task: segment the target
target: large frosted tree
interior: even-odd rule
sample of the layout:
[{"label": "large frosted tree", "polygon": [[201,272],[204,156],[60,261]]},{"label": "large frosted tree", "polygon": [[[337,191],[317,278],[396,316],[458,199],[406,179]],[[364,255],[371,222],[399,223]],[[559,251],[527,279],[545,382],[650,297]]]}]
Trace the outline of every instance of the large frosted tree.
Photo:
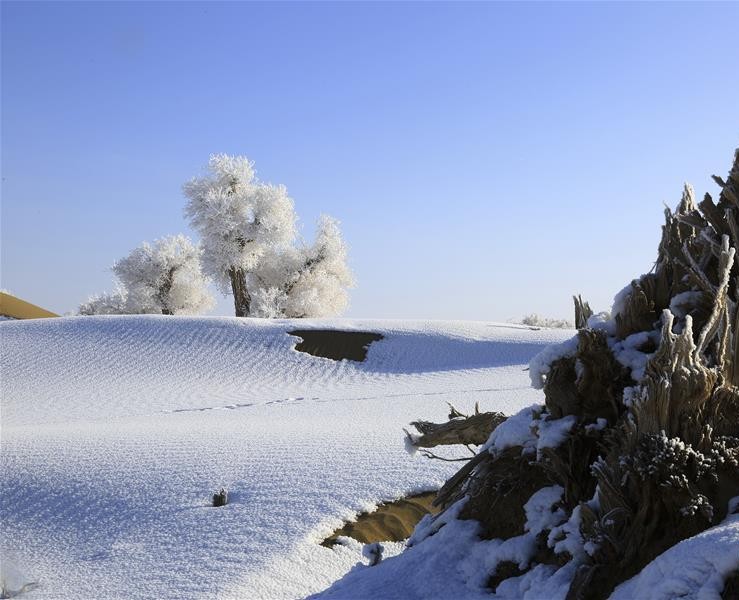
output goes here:
[{"label": "large frosted tree", "polygon": [[348,300],[347,290],[354,282],[346,263],[347,253],[336,221],[325,217],[321,222],[316,242],[312,245],[295,245],[297,219],[293,204],[285,187],[264,183],[257,179],[252,162],[245,157],[220,154],[211,156],[206,174],[185,184],[184,193],[189,200],[184,211],[202,238],[204,269],[216,282],[224,293],[233,293],[236,316],[283,317],[333,316],[345,309]]}]

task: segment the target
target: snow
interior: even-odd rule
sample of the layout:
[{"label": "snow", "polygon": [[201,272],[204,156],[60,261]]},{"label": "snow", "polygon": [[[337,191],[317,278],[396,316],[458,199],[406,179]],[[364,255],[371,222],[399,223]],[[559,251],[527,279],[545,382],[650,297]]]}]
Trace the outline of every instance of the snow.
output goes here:
[{"label": "snow", "polygon": [[538,432],[537,443],[537,457],[541,457],[543,448],[556,448],[566,440],[571,430],[577,422],[577,417],[573,415],[568,415],[559,419],[549,420],[540,419],[537,423]]},{"label": "snow", "polygon": [[549,372],[552,363],[560,359],[572,357],[576,354],[578,347],[579,340],[577,334],[558,345],[548,346],[532,358],[529,364],[529,370],[531,385],[536,389],[543,389],[546,380],[546,376]]},{"label": "snow", "polygon": [[496,589],[495,599],[518,600],[540,600],[544,598],[548,600],[564,600],[567,595],[570,585],[576,571],[576,566],[572,560],[559,569],[549,565],[538,565],[522,576],[505,580]]},{"label": "snow", "polygon": [[638,575],[618,586],[611,595],[611,600],[630,600],[634,598],[649,598],[653,600],[670,600],[674,598],[693,598],[697,600],[720,600],[726,577],[739,568],[739,515],[730,515],[724,522],[693,537],[682,541],[664,552],[643,569]]},{"label": "snow", "polygon": [[[449,402],[470,413],[478,400],[482,409],[514,413],[543,398],[529,387],[524,365],[547,344],[561,342],[568,333],[487,323],[336,320],[271,321],[251,319],[146,316],[69,317],[0,324],[1,434],[0,539],[4,574],[30,598],[99,598],[302,597],[326,588],[348,571],[362,571],[362,545],[351,540],[330,550],[317,543],[360,511],[407,494],[440,486],[460,465],[409,457],[403,446],[403,427],[416,418],[445,421]],[[297,340],[285,332],[295,327],[377,331],[386,338],[371,345],[365,363],[318,358],[293,350]],[[418,568],[434,582],[469,552],[489,553],[491,546],[464,546],[475,538],[476,524],[452,521],[416,549],[454,537],[457,541],[429,564]],[[391,569],[402,544],[385,544],[382,563],[365,569]],[[446,590],[473,592],[463,573],[455,573]],[[211,496],[223,486],[230,492],[227,507],[211,508]],[[401,584],[395,597],[411,589]]]},{"label": "snow", "polygon": [[505,540],[481,540],[478,536],[478,524],[474,521],[460,520],[456,518],[467,499],[462,499],[437,518],[425,517],[409,540],[409,547],[400,555],[383,560],[380,564],[370,567],[363,563],[358,564],[343,578],[314,598],[322,600],[334,598],[371,599],[401,599],[416,600],[462,598],[476,600],[495,598],[539,600],[543,598],[564,600],[576,569],[574,560],[558,570],[554,567],[540,565],[521,576],[505,580],[496,588],[494,596],[487,584],[489,577],[501,562],[513,562],[521,569],[528,568],[536,552],[538,533],[561,521],[564,516],[562,511],[551,512],[552,507],[561,497],[563,489],[557,485],[535,492],[526,504],[527,530],[525,534]]},{"label": "snow", "polygon": [[643,378],[648,361],[652,358],[653,353],[645,353],[638,349],[651,341],[658,346],[659,340],[659,332],[654,331],[634,333],[618,343],[614,339],[609,339],[609,344],[617,361],[630,370],[631,376],[634,381],[639,382]]},{"label": "snow", "polygon": [[546,529],[550,530],[554,527],[561,524],[565,517],[565,512],[560,508],[553,510],[555,504],[561,501],[564,488],[558,485],[555,485],[542,488],[533,494],[524,506],[524,510],[526,515],[526,522],[524,526],[525,531],[530,532],[535,536]]},{"label": "snow", "polygon": [[500,452],[512,447],[521,446],[524,450],[534,448],[537,443],[537,438],[533,428],[535,422],[543,408],[540,404],[534,404],[523,409],[503,422],[494,430],[486,443],[483,447],[491,452]]},{"label": "snow", "polygon": [[536,449],[537,457],[541,457],[541,451],[545,448],[556,448],[567,438],[572,428],[577,422],[577,418],[572,414],[559,419],[547,420],[548,415],[545,411],[543,404],[534,404],[521,410],[496,427],[482,449],[497,453],[512,447],[521,446],[524,452],[532,452]]},{"label": "snow", "polygon": [[580,531],[581,521],[581,506],[575,506],[569,519],[561,525],[553,528],[550,532],[548,538],[548,546],[554,549],[555,553],[559,554],[567,552],[576,560],[572,562],[576,562],[584,558],[585,551],[584,546],[584,541]]},{"label": "snow", "polygon": [[669,309],[676,317],[683,318],[687,315],[690,309],[698,305],[703,295],[703,293],[699,291],[687,291],[674,295],[670,302]]},{"label": "snow", "polygon": [[[621,315],[625,309],[627,301],[635,287],[630,282],[615,295],[610,313],[615,320],[616,315]],[[633,281],[639,281],[637,279]]]},{"label": "snow", "polygon": [[347,575],[316,597],[321,599],[390,600],[435,599],[463,598],[473,600],[490,599],[489,590],[479,585],[468,585],[468,575],[458,567],[483,558],[489,546],[478,540],[477,534],[479,525],[473,521],[452,520],[421,545],[408,547],[400,556],[385,559],[376,566],[369,567],[362,563],[355,565]]},{"label": "snow", "polygon": [[595,433],[595,432],[604,430],[607,426],[608,422],[606,418],[597,418],[595,423],[586,425],[585,428],[586,432],[591,433]]}]

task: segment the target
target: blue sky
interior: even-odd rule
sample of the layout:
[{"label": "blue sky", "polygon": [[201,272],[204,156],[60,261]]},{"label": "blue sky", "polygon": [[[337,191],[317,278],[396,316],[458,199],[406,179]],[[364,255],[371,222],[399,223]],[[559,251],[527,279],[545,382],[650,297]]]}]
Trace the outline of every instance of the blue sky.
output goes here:
[{"label": "blue sky", "polygon": [[[180,232],[192,233],[183,217],[182,183],[199,172],[212,152],[242,153],[254,160],[261,179],[288,186],[308,239],[321,212],[340,218],[358,282],[348,316],[504,320],[532,313],[571,318],[571,294],[582,293],[597,309],[608,309],[613,295],[631,279],[650,269],[655,256],[664,206],[678,203],[683,181],[692,181],[698,194],[716,190],[709,174],[725,174],[739,139],[739,55],[735,35],[739,4],[341,3],[2,3],[2,287],[54,311],[71,311],[90,294],[112,289],[111,263],[142,241]],[[231,299],[223,298],[216,313],[231,314]]]}]

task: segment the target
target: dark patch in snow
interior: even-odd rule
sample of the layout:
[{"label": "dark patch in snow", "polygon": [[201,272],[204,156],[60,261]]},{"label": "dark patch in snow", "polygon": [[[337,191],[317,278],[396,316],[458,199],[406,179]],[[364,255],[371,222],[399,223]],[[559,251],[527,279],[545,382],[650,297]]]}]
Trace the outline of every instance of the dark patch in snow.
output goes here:
[{"label": "dark patch in snow", "polygon": [[734,600],[739,599],[739,569],[734,572],[729,574],[725,582],[721,597],[722,600]]},{"label": "dark patch in snow", "polygon": [[317,357],[322,357],[334,360],[348,360],[363,362],[366,358],[369,345],[373,342],[382,340],[384,336],[380,334],[371,332],[331,330],[314,330],[298,330],[288,331],[290,335],[302,338],[302,341],[296,344],[295,349]]}]

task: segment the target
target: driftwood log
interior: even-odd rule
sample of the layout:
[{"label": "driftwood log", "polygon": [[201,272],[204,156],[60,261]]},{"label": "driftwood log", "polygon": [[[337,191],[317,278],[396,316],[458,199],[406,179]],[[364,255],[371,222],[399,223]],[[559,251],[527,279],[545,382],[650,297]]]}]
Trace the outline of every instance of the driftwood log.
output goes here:
[{"label": "driftwood log", "polygon": [[484,444],[490,436],[495,427],[506,419],[504,414],[496,412],[480,412],[479,405],[475,405],[475,414],[469,416],[462,413],[450,405],[449,421],[442,423],[434,423],[426,421],[415,421],[410,424],[417,430],[419,434],[412,434],[406,430],[407,442],[416,449],[430,448],[442,445],[455,445],[478,446]]},{"label": "driftwood log", "polygon": [[[538,538],[536,555],[525,570],[504,563],[488,574],[491,590],[508,577],[519,576],[540,564],[560,566],[574,560],[577,569],[567,598],[607,598],[615,586],[634,575],[667,548],[724,520],[730,499],[739,495],[739,270],[734,250],[739,246],[739,150],[727,178],[713,177],[721,191],[717,202],[708,194],[698,203],[690,186],[686,186],[676,212],[667,210],[654,269],[630,283],[618,296],[611,316],[593,316],[589,306],[578,297],[575,301],[578,332],[573,348],[549,364],[543,383],[545,402],[530,426],[535,437],[543,425],[566,417],[575,422],[563,442],[533,454],[522,446],[478,452],[441,489],[435,502],[445,508],[466,497],[460,518],[480,521],[485,538],[507,538],[524,534],[524,505],[533,493],[547,486],[559,485],[565,490],[557,507],[576,528],[589,551],[576,558],[555,546],[544,531]],[[466,419],[454,418],[447,424],[414,423],[422,436],[414,439],[417,446],[450,443],[481,443],[485,430],[500,421],[483,413]],[[725,584],[731,590],[737,583],[732,579]]]}]

